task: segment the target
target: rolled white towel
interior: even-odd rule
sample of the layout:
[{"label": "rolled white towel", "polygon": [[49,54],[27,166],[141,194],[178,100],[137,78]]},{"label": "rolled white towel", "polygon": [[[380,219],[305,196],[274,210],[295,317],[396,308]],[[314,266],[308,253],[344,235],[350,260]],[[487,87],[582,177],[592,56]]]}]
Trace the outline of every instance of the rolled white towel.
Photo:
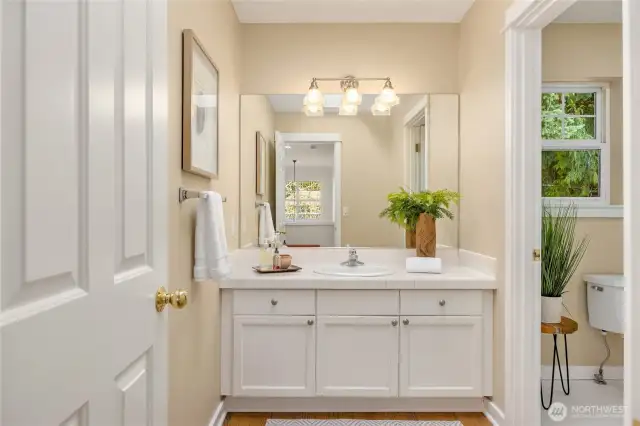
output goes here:
[{"label": "rolled white towel", "polygon": [[442,273],[442,259],[438,258],[420,257],[411,257],[406,259],[406,271],[410,273],[429,273],[438,274]]}]

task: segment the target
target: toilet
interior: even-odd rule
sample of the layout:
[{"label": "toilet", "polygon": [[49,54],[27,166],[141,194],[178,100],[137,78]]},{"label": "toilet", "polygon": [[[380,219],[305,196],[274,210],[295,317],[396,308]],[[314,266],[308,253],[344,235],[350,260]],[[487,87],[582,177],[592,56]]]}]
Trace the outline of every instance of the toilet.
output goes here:
[{"label": "toilet", "polygon": [[592,274],[583,276],[587,286],[587,300],[588,316],[591,327],[608,332],[624,334],[625,326],[625,281],[623,275],[611,274]]}]

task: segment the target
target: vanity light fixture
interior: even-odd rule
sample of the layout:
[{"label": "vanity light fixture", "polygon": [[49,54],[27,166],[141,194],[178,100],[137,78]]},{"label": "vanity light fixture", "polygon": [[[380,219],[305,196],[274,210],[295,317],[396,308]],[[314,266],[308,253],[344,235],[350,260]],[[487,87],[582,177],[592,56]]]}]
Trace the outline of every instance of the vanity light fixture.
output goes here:
[{"label": "vanity light fixture", "polygon": [[307,95],[305,96],[304,103],[306,105],[314,105],[323,106],[323,96],[318,87],[317,80],[314,78],[311,83]]},{"label": "vanity light fixture", "polygon": [[391,83],[390,79],[387,79],[380,95],[376,99],[376,103],[380,102],[387,105],[391,107],[395,106],[399,104],[399,99]]},{"label": "vanity light fixture", "polygon": [[362,96],[358,93],[359,82],[352,76],[347,76],[345,79],[340,81],[341,90],[344,92],[342,103],[345,105],[352,105],[356,106],[360,105],[362,101]]},{"label": "vanity light fixture", "polygon": [[362,96],[359,92],[359,85],[360,81],[385,81],[384,85],[380,95],[376,97],[375,102],[371,109],[372,115],[390,115],[391,107],[398,105],[400,100],[396,93],[389,77],[379,78],[357,78],[351,75],[341,78],[313,78],[307,94],[304,98],[303,112],[308,116],[324,116],[324,98],[318,87],[318,81],[339,81],[341,90],[343,91],[342,101],[339,110],[339,115],[351,116],[358,114],[358,107],[362,102]]}]

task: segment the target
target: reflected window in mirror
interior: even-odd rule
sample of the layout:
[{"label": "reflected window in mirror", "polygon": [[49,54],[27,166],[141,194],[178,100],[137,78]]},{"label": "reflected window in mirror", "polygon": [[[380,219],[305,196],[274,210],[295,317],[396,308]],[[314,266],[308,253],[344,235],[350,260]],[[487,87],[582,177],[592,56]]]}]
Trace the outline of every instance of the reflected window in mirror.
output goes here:
[{"label": "reflected window in mirror", "polygon": [[319,220],[322,213],[322,189],[320,181],[287,181],[285,188],[285,217],[287,222],[293,222],[303,220]]}]

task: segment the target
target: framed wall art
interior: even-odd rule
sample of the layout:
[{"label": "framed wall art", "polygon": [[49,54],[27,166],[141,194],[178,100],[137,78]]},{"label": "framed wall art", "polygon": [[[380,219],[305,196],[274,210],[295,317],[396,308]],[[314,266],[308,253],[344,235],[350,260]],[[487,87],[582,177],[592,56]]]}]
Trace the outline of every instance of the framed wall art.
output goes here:
[{"label": "framed wall art", "polygon": [[218,128],[219,122],[219,74],[217,69],[193,30],[187,29],[183,32],[183,133],[182,142],[183,156],[182,167],[184,171],[210,178],[218,178],[219,154]]}]

